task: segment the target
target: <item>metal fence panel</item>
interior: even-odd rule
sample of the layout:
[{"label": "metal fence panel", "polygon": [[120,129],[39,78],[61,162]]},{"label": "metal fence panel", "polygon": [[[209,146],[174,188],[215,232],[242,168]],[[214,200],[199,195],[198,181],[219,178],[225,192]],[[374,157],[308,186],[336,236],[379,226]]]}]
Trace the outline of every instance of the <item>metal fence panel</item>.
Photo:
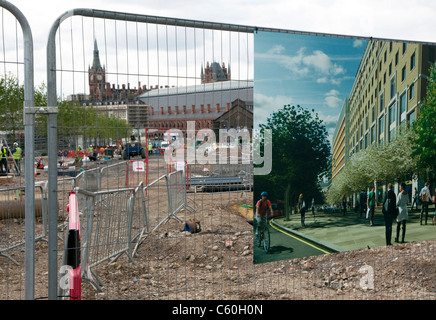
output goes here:
[{"label": "metal fence panel", "polygon": [[[13,140],[18,141],[18,134],[22,137],[19,146],[25,150],[26,154],[23,167],[18,161],[12,160],[17,169],[17,173],[23,173],[25,177],[25,191],[26,195],[25,206],[25,242],[26,254],[25,277],[25,299],[34,299],[35,289],[35,283],[34,279],[35,273],[35,211],[34,176],[33,170],[34,160],[34,95],[33,62],[33,39],[31,30],[26,18],[17,7],[7,1],[0,1],[1,13],[1,30],[2,40],[1,49],[2,55],[1,59],[2,87],[7,90],[2,90],[2,119],[1,123],[2,143],[5,147],[12,146]],[[17,182],[12,182],[10,186],[18,186]],[[9,185],[9,177],[5,185]]]},{"label": "metal fence panel", "polygon": [[[83,255],[82,264],[82,272],[86,279],[91,281],[99,288],[103,284],[94,268],[100,264],[108,260],[116,261],[124,252],[133,263],[132,250],[132,223],[133,207],[135,195],[135,189],[127,189],[111,190],[99,192],[90,192],[77,188],[77,192],[85,195],[88,199],[85,200],[88,205],[87,215],[83,218],[84,230],[82,244]],[[98,281],[88,277],[90,271]],[[95,198],[101,195],[101,201],[97,203]]]},{"label": "metal fence panel", "polygon": [[[253,51],[253,34],[257,31],[288,32],[292,31],[85,9],[74,9],[60,16],[51,29],[47,49],[47,105],[43,109],[42,130],[38,131],[38,152],[48,152],[48,169],[34,176],[34,130],[33,72],[31,33],[20,12],[8,2],[1,0],[3,43],[12,44],[14,51],[2,47],[2,75],[12,70],[25,82],[23,124],[13,127],[11,121],[2,121],[6,132],[24,131],[26,155],[24,170],[26,196],[24,218],[22,209],[15,210],[20,217],[0,220],[0,279],[1,298],[23,298],[22,274],[25,274],[25,297],[33,300],[35,287],[35,240],[49,238],[48,247],[38,244],[37,266],[49,277],[36,280],[39,298],[44,297],[48,283],[48,299],[56,299],[60,259],[59,251],[63,250],[62,227],[66,221],[66,195],[74,188],[78,189],[83,241],[83,276],[100,290],[86,290],[84,297],[90,299],[260,299],[334,299],[341,298],[360,299],[405,297],[399,291],[408,291],[408,299],[434,299],[434,278],[425,277],[418,281],[419,276],[408,278],[398,287],[397,275],[382,271],[372,274],[372,270],[392,270],[393,264],[419,271],[434,269],[434,243],[430,241],[391,248],[372,248],[370,260],[366,252],[346,252],[302,259],[253,264],[253,241],[249,207],[253,204],[253,164],[237,163],[212,161],[188,163],[184,171],[175,170],[165,162],[164,152],[155,152],[147,157],[147,175],[132,181],[128,178],[130,171],[121,156],[133,133],[144,144],[143,129],[161,128],[162,135],[153,137],[153,142],[159,142],[168,128],[181,129],[186,135],[187,122],[195,122],[194,145],[208,143],[203,137],[204,130],[240,127],[231,123],[239,117],[219,118],[242,101],[252,113]],[[206,71],[218,67],[233,80],[209,84]],[[33,220],[38,201],[29,201],[35,197],[35,179],[40,180],[42,219]],[[0,191],[20,196],[23,179],[22,174]],[[201,221],[203,231],[193,234],[183,231],[183,224],[194,217]],[[362,278],[369,274],[384,285],[384,291],[362,286]],[[81,159],[74,167],[58,168],[58,150],[67,150],[66,162]],[[22,24],[23,38],[16,32],[11,41],[9,26],[17,27]],[[18,20],[5,24],[7,11],[13,11]],[[182,151],[189,153],[189,132],[184,138]],[[119,119],[141,129],[137,133]],[[6,196],[6,207],[12,208],[11,198]],[[11,109],[3,113],[12,117]],[[21,269],[23,260],[30,262]],[[10,136],[2,139],[10,143]],[[168,147],[167,152],[178,152]]]}]

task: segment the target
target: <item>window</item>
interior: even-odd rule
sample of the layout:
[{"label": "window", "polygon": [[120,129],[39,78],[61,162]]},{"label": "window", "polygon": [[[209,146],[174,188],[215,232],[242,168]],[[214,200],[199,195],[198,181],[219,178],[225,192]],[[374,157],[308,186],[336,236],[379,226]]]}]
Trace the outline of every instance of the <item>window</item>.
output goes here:
[{"label": "window", "polygon": [[384,109],[384,92],[380,94],[380,99],[379,112],[381,113]]},{"label": "window", "polygon": [[395,96],[396,90],[395,76],[393,77],[392,78],[390,84],[390,99],[391,99]]},{"label": "window", "polygon": [[413,70],[415,66],[415,54],[414,52],[411,56],[410,61],[410,70]]},{"label": "window", "polygon": [[386,62],[387,58],[387,51],[385,51],[384,54],[384,62]]},{"label": "window", "polygon": [[398,63],[399,57],[399,53],[398,50],[395,56],[395,67]]},{"label": "window", "polygon": [[384,116],[379,119],[379,127],[378,125],[379,131],[379,144],[383,144],[384,140]]},{"label": "window", "polygon": [[390,63],[389,66],[389,77],[392,73],[392,63]]},{"label": "window", "polygon": [[410,100],[414,98],[414,84],[411,84],[409,88],[409,100]]},{"label": "window", "polygon": [[365,129],[368,129],[369,127],[369,115],[367,115],[365,121]]},{"label": "window", "polygon": [[371,122],[372,124],[375,120],[375,105],[373,105],[371,109]]},{"label": "window", "polygon": [[404,81],[406,76],[406,67],[405,65],[402,69],[401,76],[401,81]]},{"label": "window", "polygon": [[393,124],[394,123],[395,123],[396,106],[396,103],[394,103],[389,109],[389,117],[388,122],[389,120],[389,125]]},{"label": "window", "polygon": [[406,95],[405,93],[400,96],[400,115],[406,112],[407,107],[406,106]]},{"label": "window", "polygon": [[386,73],[385,71],[383,78],[383,84],[387,83],[386,82]]},{"label": "window", "polygon": [[405,43],[403,43],[402,50],[403,55],[406,51],[407,49],[407,44]]},{"label": "window", "polygon": [[412,111],[408,117],[408,119],[409,125],[413,125],[412,124],[415,120],[415,111],[413,111],[413,113]]},{"label": "window", "polygon": [[389,131],[389,135],[388,139],[390,143],[395,137],[396,128],[395,127],[393,128]]},{"label": "window", "polygon": [[371,127],[371,144],[375,142],[376,129],[375,125]]}]

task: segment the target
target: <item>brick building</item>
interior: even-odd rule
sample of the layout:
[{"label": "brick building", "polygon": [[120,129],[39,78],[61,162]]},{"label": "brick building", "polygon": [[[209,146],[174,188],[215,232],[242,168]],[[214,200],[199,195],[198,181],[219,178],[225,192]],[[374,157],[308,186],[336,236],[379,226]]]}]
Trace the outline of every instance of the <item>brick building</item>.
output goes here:
[{"label": "brick building", "polygon": [[219,63],[213,61],[210,65],[208,61],[204,70],[202,65],[201,70],[201,82],[202,84],[222,81],[227,81],[231,80],[230,66],[229,65],[227,69],[224,63],[223,62],[221,67]]},{"label": "brick building", "polygon": [[131,88],[130,83],[121,85],[107,82],[106,75],[106,70],[105,66],[101,66],[98,47],[96,39],[94,43],[93,60],[93,65],[88,67],[89,95],[82,103],[97,105],[112,103],[122,104],[125,103],[130,103],[138,101],[137,96],[147,91],[147,87],[139,82],[137,87]]},{"label": "brick building", "polygon": [[[139,96],[139,100],[149,106],[149,123],[151,128],[176,128],[186,132],[188,121],[195,121],[196,131],[204,128],[217,129],[215,120],[230,110],[234,101],[243,101],[244,109],[247,111],[239,115],[242,124],[242,119],[251,119],[249,122],[245,121],[244,124],[248,129],[252,129],[253,97],[253,81],[233,81],[227,81],[215,82],[183,87],[162,88],[162,89],[148,91]],[[230,129],[233,125],[229,123],[226,127]],[[222,125],[226,125],[223,121]]]}]

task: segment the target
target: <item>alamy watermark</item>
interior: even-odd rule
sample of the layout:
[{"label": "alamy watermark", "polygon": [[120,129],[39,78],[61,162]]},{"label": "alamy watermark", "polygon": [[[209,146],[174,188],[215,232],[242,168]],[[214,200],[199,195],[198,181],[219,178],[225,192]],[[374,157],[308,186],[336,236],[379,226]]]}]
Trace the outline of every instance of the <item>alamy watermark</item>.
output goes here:
[{"label": "alamy watermark", "polygon": [[245,164],[255,164],[253,175],[267,175],[271,172],[272,166],[272,130],[265,129],[262,136],[258,130],[253,130],[250,136],[250,131],[246,128],[238,130],[234,128],[228,129],[219,129],[218,138],[214,130],[205,128],[201,129],[196,132],[195,125],[195,121],[187,121],[186,140],[183,131],[174,128],[168,130],[168,139],[170,144],[168,148],[169,152],[164,153],[166,163],[177,162],[185,162],[188,164],[192,164],[196,163],[201,164],[236,164],[240,163]]},{"label": "alamy watermark", "polygon": [[374,272],[373,267],[372,267],[368,265],[364,265],[359,269],[359,273],[363,274],[363,275],[360,280],[360,288],[364,290],[373,290],[374,288]]}]

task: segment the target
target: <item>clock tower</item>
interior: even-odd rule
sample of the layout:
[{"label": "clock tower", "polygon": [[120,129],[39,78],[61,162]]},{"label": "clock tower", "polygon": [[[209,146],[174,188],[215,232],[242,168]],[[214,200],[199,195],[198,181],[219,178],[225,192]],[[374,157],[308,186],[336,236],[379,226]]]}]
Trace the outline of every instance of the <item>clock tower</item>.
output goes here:
[{"label": "clock tower", "polygon": [[94,45],[93,58],[93,62],[92,66],[88,68],[90,101],[102,101],[105,96],[105,91],[106,77],[105,66],[102,67],[100,62],[98,46],[97,47],[97,42],[95,39]]}]

